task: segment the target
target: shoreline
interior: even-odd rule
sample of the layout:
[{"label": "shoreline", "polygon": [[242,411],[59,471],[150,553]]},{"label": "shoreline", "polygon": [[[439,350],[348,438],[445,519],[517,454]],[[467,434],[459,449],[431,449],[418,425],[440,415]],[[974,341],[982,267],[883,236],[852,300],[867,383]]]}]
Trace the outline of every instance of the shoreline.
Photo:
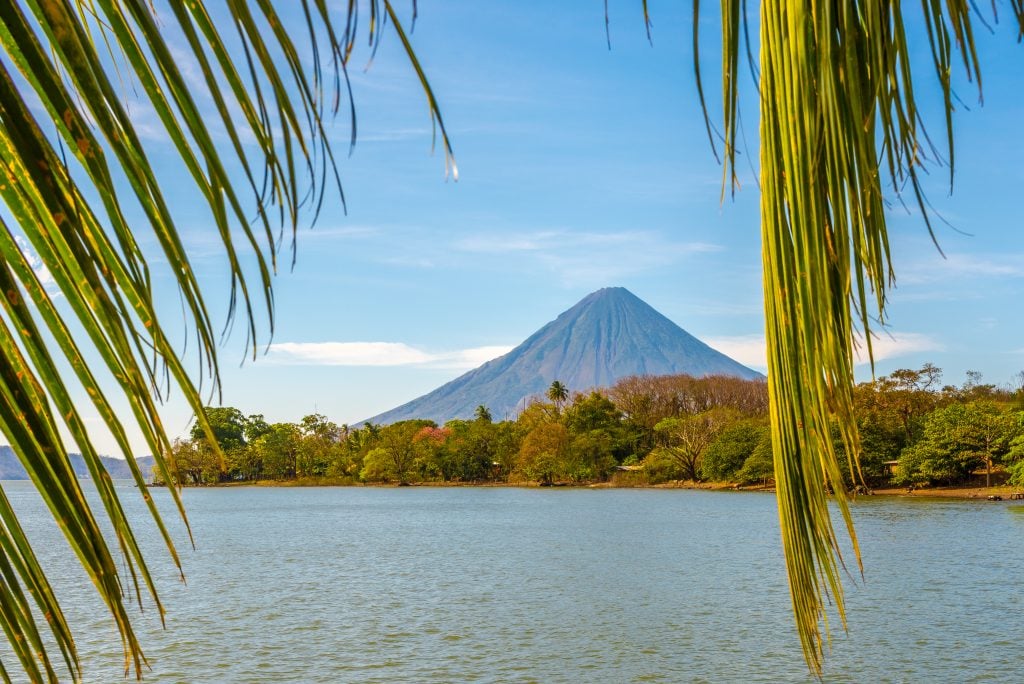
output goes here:
[{"label": "shoreline", "polygon": [[[741,486],[733,483],[671,482],[652,485],[642,484],[617,484],[609,482],[589,483],[555,483],[547,486],[534,482],[417,482],[404,484],[392,483],[354,483],[328,478],[307,478],[287,481],[263,480],[240,482],[226,482],[200,486],[190,485],[185,488],[277,487],[284,488],[322,487],[383,488],[422,487],[452,488],[471,487],[546,489],[677,489],[756,493],[775,493],[774,486]],[[1002,484],[989,487],[971,485],[921,488],[909,491],[905,488],[886,487],[872,490],[869,494],[849,495],[853,498],[881,496],[885,497],[975,500],[989,502],[989,496],[1001,497],[995,501],[1007,501],[1024,497],[1024,488]],[[159,487],[164,485],[149,485]]]}]

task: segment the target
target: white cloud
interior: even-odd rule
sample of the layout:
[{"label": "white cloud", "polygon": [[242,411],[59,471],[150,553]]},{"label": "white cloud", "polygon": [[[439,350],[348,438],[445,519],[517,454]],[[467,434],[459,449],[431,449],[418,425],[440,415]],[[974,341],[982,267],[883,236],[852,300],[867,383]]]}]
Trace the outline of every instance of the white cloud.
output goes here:
[{"label": "white cloud", "polygon": [[767,368],[766,345],[764,336],[759,334],[750,334],[750,335],[716,337],[704,339],[704,342],[716,350],[747,366],[763,370]]},{"label": "white cloud", "polygon": [[267,358],[272,363],[291,365],[360,366],[412,366],[453,369],[470,369],[508,352],[512,346],[489,346],[442,352],[428,352],[403,343],[389,342],[321,342],[317,343],[285,342],[271,345]]},{"label": "white cloud", "polygon": [[[943,345],[927,335],[916,333],[882,333],[873,333],[872,340],[872,350],[875,362],[921,352],[944,350]],[[718,337],[703,340],[711,347],[748,366],[761,369],[767,368],[767,355],[765,337],[759,334]],[[865,365],[869,363],[863,336],[857,335],[855,350],[855,361],[857,365]]]},{"label": "white cloud", "polygon": [[[911,354],[930,351],[942,351],[945,347],[936,340],[926,335],[917,333],[889,333],[884,332],[872,335],[872,350],[875,362]],[[857,344],[855,350],[857,364],[862,365],[869,363],[863,336],[858,335]]]}]

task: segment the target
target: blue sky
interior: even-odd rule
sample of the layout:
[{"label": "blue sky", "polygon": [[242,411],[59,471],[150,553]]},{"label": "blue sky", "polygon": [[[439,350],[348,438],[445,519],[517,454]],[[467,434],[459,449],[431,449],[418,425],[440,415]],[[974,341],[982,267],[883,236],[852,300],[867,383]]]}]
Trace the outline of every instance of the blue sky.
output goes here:
[{"label": "blue sky", "polygon": [[[459,182],[445,181],[444,154],[431,152],[431,124],[421,91],[393,33],[388,34],[369,70],[352,73],[360,140],[347,158],[348,120],[340,116],[334,128],[349,213],[331,196],[316,226],[299,230],[297,267],[276,277],[277,327],[269,354],[242,364],[244,340],[240,325],[222,348],[223,402],[274,421],[294,421],[317,410],[339,423],[354,422],[412,399],[515,345],[588,293],[603,286],[623,285],[690,332],[753,367],[763,369],[763,324],[758,226],[756,103],[745,70],[744,125],[750,153],[741,162],[743,189],[732,199],[720,202],[721,170],[708,147],[692,73],[690,6],[651,1],[653,46],[647,43],[639,1],[611,1],[611,51],[606,45],[603,3],[421,1],[413,41],[443,109],[459,168]],[[967,370],[979,370],[986,381],[1004,385],[1024,366],[1024,237],[1019,216],[1024,154],[1021,48],[1006,22],[978,38],[985,70],[985,107],[978,106],[974,86],[959,78],[958,93],[971,110],[955,113],[958,158],[955,192],[949,196],[947,170],[935,168],[928,180],[929,199],[956,229],[936,223],[944,259],[933,246],[920,217],[895,205],[889,216],[897,283],[879,345],[878,374],[931,361],[944,369],[946,382],[961,383]],[[185,234],[218,321],[223,319],[228,283],[224,260],[211,248],[209,220],[198,213],[186,222]],[[707,88],[716,110],[717,14],[709,10],[703,26]],[[919,92],[929,106],[937,103],[929,53],[920,30],[914,30]],[[190,412],[174,399],[167,406],[168,429],[184,435]],[[925,118],[934,139],[944,137],[938,108],[929,107]],[[190,188],[169,185],[167,194],[186,207]],[[859,368],[859,379],[870,379],[870,367]],[[174,291],[161,292],[176,306]]]}]

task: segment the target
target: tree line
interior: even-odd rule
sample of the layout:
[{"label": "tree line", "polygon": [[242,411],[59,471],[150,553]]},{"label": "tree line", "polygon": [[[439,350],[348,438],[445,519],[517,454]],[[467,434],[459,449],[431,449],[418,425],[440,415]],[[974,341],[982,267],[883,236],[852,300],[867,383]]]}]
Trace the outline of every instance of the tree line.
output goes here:
[{"label": "tree line", "polygon": [[[494,421],[487,407],[478,405],[474,417],[438,424],[428,419],[407,420],[387,425],[367,423],[357,427],[334,423],[321,414],[310,414],[297,423],[268,423],[262,415],[247,415],[232,407],[210,407],[206,411],[225,460],[220,459],[199,427],[173,444],[172,453],[179,482],[186,485],[265,481],[291,481],[348,484],[371,483],[498,483],[577,484],[612,481],[621,484],[656,484],[675,481],[770,484],[774,457],[767,413],[768,399],[765,382],[724,376],[671,376],[630,376],[607,388],[571,393],[557,380],[512,420]],[[1024,484],[1024,373],[1015,389],[982,383],[980,374],[970,373],[962,386],[941,385],[941,370],[928,363],[918,370],[902,369],[855,387],[856,416],[860,433],[860,474],[850,462],[837,424],[830,435],[846,467],[847,486],[925,486],[963,483],[974,477]]]}]

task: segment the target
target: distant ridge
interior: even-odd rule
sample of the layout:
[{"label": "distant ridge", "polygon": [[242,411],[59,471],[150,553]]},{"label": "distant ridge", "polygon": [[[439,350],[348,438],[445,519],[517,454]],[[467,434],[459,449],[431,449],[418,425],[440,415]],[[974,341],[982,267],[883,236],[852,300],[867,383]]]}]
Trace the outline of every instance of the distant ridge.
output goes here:
[{"label": "distant ridge", "polygon": [[529,397],[542,394],[556,378],[572,392],[610,385],[621,378],[633,375],[689,374],[694,376],[725,375],[758,380],[764,376],[706,345],[661,314],[625,288],[611,286],[592,293],[540,329],[512,351],[479,367],[412,401],[369,419],[373,422],[387,424],[411,418],[428,418],[440,423],[456,418],[471,418],[477,405],[487,406],[496,420],[513,416]]},{"label": "distant ridge", "polygon": [[[0,480],[28,480],[28,475],[10,446],[4,445],[0,447]],[[122,480],[133,479],[126,460],[101,455],[102,462],[113,480]],[[83,479],[90,479],[88,468],[82,456],[78,454],[70,454],[72,466],[78,478]],[[150,455],[136,459],[145,480],[151,480],[151,470],[154,460]]]}]

